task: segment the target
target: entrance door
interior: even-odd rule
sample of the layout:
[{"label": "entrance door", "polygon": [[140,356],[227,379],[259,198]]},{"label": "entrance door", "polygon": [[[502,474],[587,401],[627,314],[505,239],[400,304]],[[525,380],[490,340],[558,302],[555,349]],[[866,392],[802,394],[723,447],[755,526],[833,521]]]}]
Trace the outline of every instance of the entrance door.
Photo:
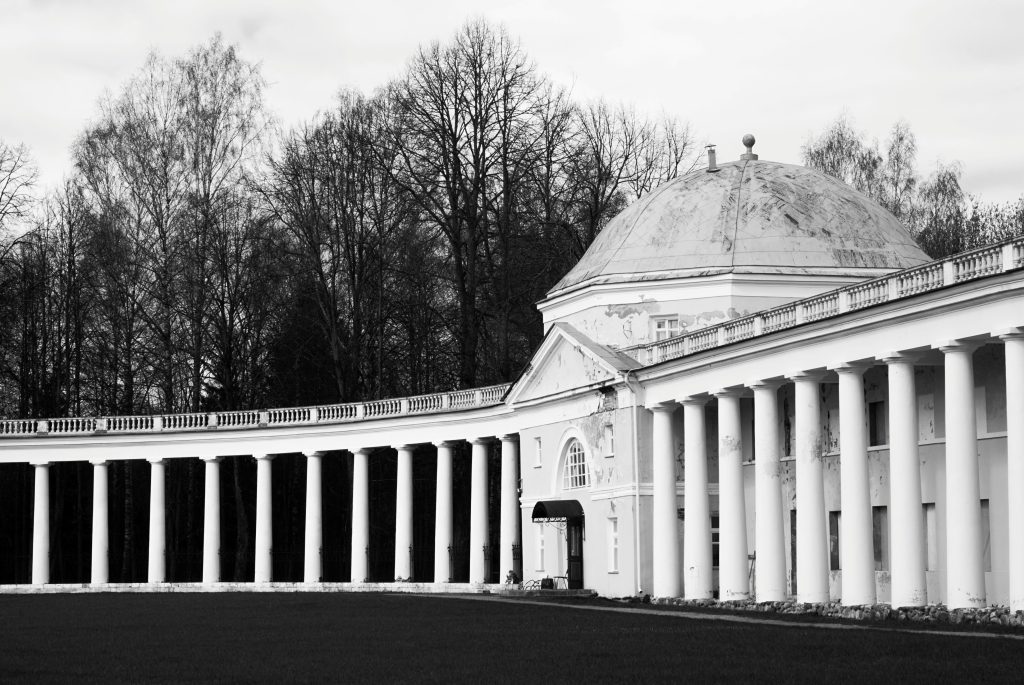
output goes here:
[{"label": "entrance door", "polygon": [[567,576],[568,589],[583,589],[583,518],[578,518],[567,519],[567,547],[568,553]]}]

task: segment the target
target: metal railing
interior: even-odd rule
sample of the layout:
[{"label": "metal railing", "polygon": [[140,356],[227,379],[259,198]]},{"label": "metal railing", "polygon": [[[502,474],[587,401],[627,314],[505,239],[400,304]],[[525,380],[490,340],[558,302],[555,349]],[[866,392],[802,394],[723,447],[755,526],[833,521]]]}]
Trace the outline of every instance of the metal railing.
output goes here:
[{"label": "metal railing", "polygon": [[663,340],[621,350],[644,364],[652,364],[697,353],[712,348],[794,327],[801,324],[828,318],[852,311],[1003,272],[1024,268],[1024,238],[1018,238],[984,247],[817,295],[748,316],[728,321]]}]

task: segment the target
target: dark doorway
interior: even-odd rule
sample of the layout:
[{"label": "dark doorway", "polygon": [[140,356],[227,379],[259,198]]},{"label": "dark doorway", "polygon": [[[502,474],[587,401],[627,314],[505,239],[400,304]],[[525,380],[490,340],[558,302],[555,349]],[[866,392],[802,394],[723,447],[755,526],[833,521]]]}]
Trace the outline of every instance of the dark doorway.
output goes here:
[{"label": "dark doorway", "polygon": [[567,571],[566,582],[568,589],[583,589],[584,583],[583,549],[585,516],[582,507],[577,500],[552,500],[539,502],[534,506],[532,517],[533,521],[556,522],[565,522],[566,526]]},{"label": "dark doorway", "polygon": [[583,589],[583,518],[568,519],[566,523],[568,560],[567,567],[567,584],[569,589]]}]

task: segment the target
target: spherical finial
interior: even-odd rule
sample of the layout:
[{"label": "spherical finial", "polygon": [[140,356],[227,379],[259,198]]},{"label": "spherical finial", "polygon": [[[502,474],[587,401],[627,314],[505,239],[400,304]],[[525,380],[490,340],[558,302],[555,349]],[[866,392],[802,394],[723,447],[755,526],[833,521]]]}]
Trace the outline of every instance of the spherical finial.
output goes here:
[{"label": "spherical finial", "polygon": [[742,137],[742,144],[747,148],[747,152],[751,152],[756,140],[753,135],[748,133]]}]

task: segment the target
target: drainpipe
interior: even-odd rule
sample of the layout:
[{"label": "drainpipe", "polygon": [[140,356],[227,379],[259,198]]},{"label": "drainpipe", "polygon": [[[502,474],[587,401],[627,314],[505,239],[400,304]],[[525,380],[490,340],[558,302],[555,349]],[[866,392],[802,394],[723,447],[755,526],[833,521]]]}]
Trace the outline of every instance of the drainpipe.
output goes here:
[{"label": "drainpipe", "polygon": [[[634,576],[637,595],[642,592],[640,573],[640,503],[639,442],[637,414],[640,409],[640,387],[638,383],[636,387],[630,384],[630,375],[634,370],[626,370],[623,375],[623,382],[630,391],[634,399],[631,415],[633,446],[634,490]],[[634,377],[633,382],[637,382]]]}]

